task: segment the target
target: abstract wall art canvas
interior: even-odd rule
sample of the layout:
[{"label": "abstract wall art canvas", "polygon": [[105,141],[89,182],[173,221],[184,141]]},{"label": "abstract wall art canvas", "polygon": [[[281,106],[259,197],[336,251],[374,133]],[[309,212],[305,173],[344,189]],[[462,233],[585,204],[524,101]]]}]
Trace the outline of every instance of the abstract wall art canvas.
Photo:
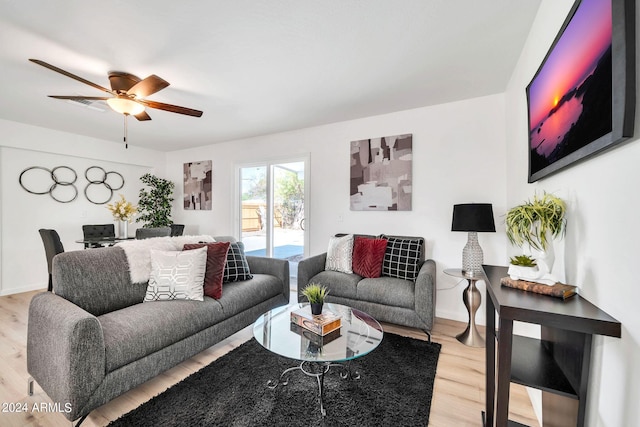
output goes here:
[{"label": "abstract wall art canvas", "polygon": [[362,140],[352,141],[350,148],[350,210],[355,211],[410,211],[412,207],[412,134],[403,134]]},{"label": "abstract wall art canvas", "polygon": [[185,163],[183,172],[184,184],[184,210],[212,210],[212,160],[208,161],[204,161]]}]

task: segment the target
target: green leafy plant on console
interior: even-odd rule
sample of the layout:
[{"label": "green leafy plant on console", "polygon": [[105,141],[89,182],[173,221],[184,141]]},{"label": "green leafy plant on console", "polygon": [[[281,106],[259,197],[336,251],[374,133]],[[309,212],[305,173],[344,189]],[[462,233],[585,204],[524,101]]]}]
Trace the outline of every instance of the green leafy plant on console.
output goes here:
[{"label": "green leafy plant on console", "polygon": [[507,212],[505,220],[507,238],[513,245],[521,247],[524,243],[528,243],[532,248],[541,251],[546,251],[550,243],[548,238],[564,237],[566,222],[565,216],[566,210],[566,205],[564,201],[556,196],[545,192],[542,196],[534,195],[533,199],[511,209]]}]

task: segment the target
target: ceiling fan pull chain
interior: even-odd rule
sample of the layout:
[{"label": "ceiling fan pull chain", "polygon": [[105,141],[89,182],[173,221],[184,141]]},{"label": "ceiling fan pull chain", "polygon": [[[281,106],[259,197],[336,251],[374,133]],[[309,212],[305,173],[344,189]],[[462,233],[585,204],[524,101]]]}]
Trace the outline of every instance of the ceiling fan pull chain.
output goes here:
[{"label": "ceiling fan pull chain", "polygon": [[124,118],[124,138],[125,148],[128,149],[127,134],[127,120],[128,114],[123,114]]}]

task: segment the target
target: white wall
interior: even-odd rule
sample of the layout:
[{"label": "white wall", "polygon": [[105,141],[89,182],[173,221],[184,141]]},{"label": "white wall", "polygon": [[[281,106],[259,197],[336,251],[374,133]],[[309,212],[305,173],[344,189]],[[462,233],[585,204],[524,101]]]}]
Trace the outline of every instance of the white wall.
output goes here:
[{"label": "white wall", "polygon": [[[0,120],[0,134],[4,135],[0,143],[0,296],[36,289],[46,288],[48,277],[46,260],[42,241],[38,233],[39,228],[52,228],[58,231],[66,251],[83,249],[75,240],[83,238],[81,225],[113,223],[112,216],[105,206],[93,204],[86,199],[84,192],[87,181],[83,172],[90,166],[99,166],[108,171],[117,171],[124,177],[125,183],[123,188],[114,192],[114,200],[121,194],[134,203],[138,201],[138,192],[142,186],[139,177],[146,172],[164,174],[165,153],[132,147],[126,150],[122,144],[114,143],[12,122]],[[60,165],[68,166],[75,170],[78,176],[75,186],[78,190],[78,196],[72,203],[57,203],[48,195],[34,195],[27,192],[19,185],[19,175],[27,167],[40,166],[50,169]],[[104,187],[90,187],[89,195],[105,196]],[[46,174],[38,172],[36,182],[45,181]],[[58,197],[62,198],[65,190],[55,190]]]},{"label": "white wall", "polygon": [[[427,256],[436,260],[438,271],[438,288],[453,288],[460,280],[442,274],[443,269],[460,267],[462,250],[467,238],[466,233],[450,232],[453,203],[486,202],[493,203],[499,233],[482,233],[479,240],[484,250],[486,262],[505,265],[506,260],[504,227],[501,223],[505,208],[506,180],[505,173],[504,96],[496,95],[453,103],[276,134],[169,153],[167,157],[167,178],[177,183],[174,221],[186,224],[189,231],[210,234],[234,234],[234,164],[269,159],[279,159],[310,154],[310,205],[307,209],[307,227],[310,231],[310,255],[325,252],[329,237],[337,232],[398,234],[424,236],[427,241]],[[351,212],[349,206],[349,141],[405,133],[413,133],[413,209],[409,212]],[[201,160],[213,160],[213,211],[183,211],[182,204],[182,163]],[[437,316],[467,321],[467,315],[461,299],[463,285],[454,289],[438,291],[436,311]],[[484,307],[478,311],[478,322],[484,323]]]},{"label": "white wall", "polygon": [[[567,233],[564,242],[564,264],[562,273],[568,283],[578,285],[582,295],[622,323],[622,338],[596,337],[594,341],[588,404],[587,425],[615,427],[637,425],[640,415],[640,370],[637,363],[640,352],[640,317],[637,303],[640,299],[640,288],[635,268],[639,252],[637,243],[640,239],[640,229],[636,227],[640,205],[640,193],[636,188],[640,178],[640,144],[634,140],[533,184],[527,184],[527,119],[525,89],[540,64],[572,5],[574,0],[544,0],[506,93],[507,155],[507,200],[509,208],[545,189],[562,197],[569,203]],[[640,130],[640,109],[636,108],[636,135]]]}]

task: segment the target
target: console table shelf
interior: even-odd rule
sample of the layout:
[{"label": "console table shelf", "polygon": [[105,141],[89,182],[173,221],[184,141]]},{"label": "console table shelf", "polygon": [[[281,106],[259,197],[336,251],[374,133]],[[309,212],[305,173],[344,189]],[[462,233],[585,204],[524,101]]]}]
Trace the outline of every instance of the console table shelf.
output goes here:
[{"label": "console table shelf", "polygon": [[578,400],[578,394],[571,385],[568,379],[562,369],[553,358],[553,354],[548,347],[553,344],[536,339],[514,335],[513,338],[513,346],[511,372],[511,382],[562,395]]},{"label": "console table shelf", "polygon": [[[489,427],[519,426],[520,424],[508,420],[509,394],[509,384],[512,382],[542,390],[543,426],[584,426],[585,418],[591,354],[592,338],[595,334],[616,337],[621,337],[621,323],[578,294],[566,300],[501,286],[500,279],[507,276],[507,267],[483,266],[487,278],[486,285],[487,300],[486,309],[486,405],[483,419]],[[541,325],[541,340],[513,335],[513,321],[520,321]],[[499,326],[496,331],[496,312],[499,316]]]}]

